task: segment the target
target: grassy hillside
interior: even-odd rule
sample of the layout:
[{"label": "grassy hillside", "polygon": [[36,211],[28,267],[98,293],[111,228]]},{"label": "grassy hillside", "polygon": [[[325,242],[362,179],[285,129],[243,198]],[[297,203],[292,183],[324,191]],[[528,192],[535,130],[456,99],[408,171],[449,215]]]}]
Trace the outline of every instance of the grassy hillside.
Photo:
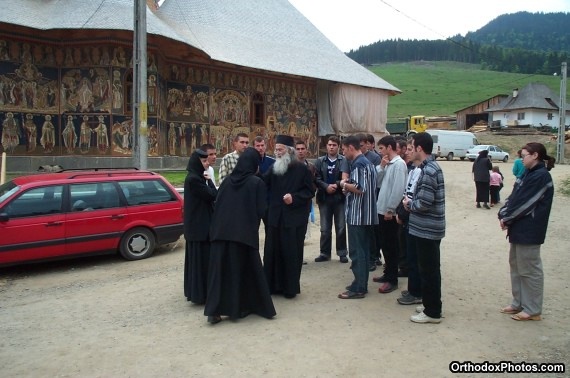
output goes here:
[{"label": "grassy hillside", "polygon": [[389,63],[371,67],[370,70],[404,92],[389,99],[388,112],[388,120],[393,121],[410,115],[443,116],[452,115],[457,111],[500,94],[510,94],[514,88],[521,88],[531,82],[539,82],[547,85],[558,95],[560,91],[560,76],[516,74],[500,72],[480,70],[478,65],[466,64],[451,62],[420,62]]}]

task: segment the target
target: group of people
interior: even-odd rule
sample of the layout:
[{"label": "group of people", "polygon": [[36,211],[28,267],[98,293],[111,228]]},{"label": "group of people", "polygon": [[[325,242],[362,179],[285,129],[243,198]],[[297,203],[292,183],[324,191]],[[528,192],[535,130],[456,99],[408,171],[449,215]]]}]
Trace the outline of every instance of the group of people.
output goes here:
[{"label": "group of people", "polygon": [[[504,177],[500,170],[499,166],[493,166],[488,155],[489,150],[481,150],[474,162],[472,167],[472,171],[476,187],[476,208],[482,208],[489,209],[500,202],[500,190],[504,187],[503,183]],[[481,202],[483,202],[483,207],[481,206]]]},{"label": "group of people", "polygon": [[[294,298],[299,294],[305,236],[314,195],[319,209],[321,234],[317,262],[329,261],[333,252],[332,236],[334,227],[336,253],[341,263],[349,263],[354,277],[338,299],[363,299],[368,292],[369,272],[375,269],[383,253],[384,273],[371,281],[380,283],[379,293],[390,293],[398,288],[398,277],[408,276],[407,290],[402,290],[397,302],[403,305],[418,305],[410,320],[419,323],[440,323],[442,313],[440,257],[440,245],[445,233],[445,189],[443,172],[432,154],[433,140],[429,133],[416,133],[409,140],[385,136],[378,141],[376,152],[372,135],[352,135],[341,140],[331,135],[327,141],[327,154],[316,159],[314,165],[306,160],[306,144],[287,135],[277,135],[275,142],[274,158],[266,155],[266,140],[258,136],[251,148],[247,134],[238,134],[234,139],[234,151],[223,157],[220,167],[220,186],[216,185],[212,167],[217,156],[213,145],[205,145],[193,152],[188,164],[188,173],[185,183],[185,230],[186,246],[184,292],[188,300],[205,306],[204,314],[213,325],[221,320],[223,315],[235,320],[253,313],[269,318],[277,315],[270,295],[282,295],[286,298]],[[499,212],[502,228],[507,229],[511,244],[511,275],[513,283],[513,303],[501,310],[520,320],[540,318],[542,299],[535,300],[542,274],[539,251],[544,238],[552,196],[552,182],[544,164],[545,175],[536,162],[552,162],[543,148],[529,144],[522,149],[524,157],[531,156],[511,195]],[[480,156],[474,164],[473,172],[485,169],[489,176],[485,193],[477,183],[477,202],[488,208],[499,202],[498,191],[489,187],[502,186],[500,170],[495,171],[486,157]],[[542,233],[521,231],[538,210],[543,219]],[[544,181],[542,197],[529,196],[529,188],[539,179]],[[262,220],[265,228],[264,254],[261,262],[258,230]],[[533,269],[533,282],[527,282],[527,269]],[[536,244],[531,249],[527,245],[529,240]],[[522,211],[515,206],[529,206]]]},{"label": "group of people", "polygon": [[[209,172],[216,157],[216,149],[211,145],[204,145],[192,153],[188,165],[184,188],[184,215],[186,246],[185,260],[184,291],[186,298],[193,303],[205,305],[204,313],[210,323],[215,324],[222,320],[222,315],[236,320],[253,313],[269,319],[277,315],[270,295],[279,294],[287,298],[293,298],[300,293],[300,277],[303,260],[303,248],[311,201],[314,195],[314,177],[306,165],[296,159],[294,139],[286,135],[278,135],[275,141],[275,159],[265,155],[265,139],[255,138],[255,147],[250,147],[248,134],[237,134],[234,139],[234,151],[224,156],[220,165],[219,188],[213,183],[214,176]],[[263,264],[260,257],[259,229],[262,219],[266,230]]]}]

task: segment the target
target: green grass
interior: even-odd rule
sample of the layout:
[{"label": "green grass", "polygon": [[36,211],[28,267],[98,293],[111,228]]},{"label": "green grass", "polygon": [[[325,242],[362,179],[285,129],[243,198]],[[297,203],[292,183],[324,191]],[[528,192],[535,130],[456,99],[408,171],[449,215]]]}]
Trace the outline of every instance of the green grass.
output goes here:
[{"label": "green grass", "polygon": [[181,187],[184,185],[184,181],[187,173],[186,171],[160,171],[159,174],[166,178],[166,180],[170,182],[173,186],[177,187]]},{"label": "green grass", "polygon": [[570,197],[570,177],[568,177],[562,181],[560,186],[559,188],[559,192],[565,196],[568,197]]},{"label": "green grass", "polygon": [[527,83],[536,82],[546,84],[558,95],[560,91],[560,76],[516,74],[510,73],[480,70],[478,65],[449,62],[408,62],[406,63],[388,63],[370,67],[371,71],[401,90],[401,94],[390,97],[388,107],[388,121],[394,121],[410,115],[443,116],[454,115],[455,112],[500,94],[511,95],[513,88],[523,88]]}]

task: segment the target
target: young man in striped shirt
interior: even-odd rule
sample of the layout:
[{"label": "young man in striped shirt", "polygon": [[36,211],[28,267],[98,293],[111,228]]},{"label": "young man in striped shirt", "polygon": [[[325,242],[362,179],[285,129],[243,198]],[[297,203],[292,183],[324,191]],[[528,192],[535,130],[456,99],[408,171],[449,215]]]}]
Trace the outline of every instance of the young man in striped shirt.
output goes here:
[{"label": "young man in striped shirt", "polygon": [[431,154],[433,147],[433,140],[430,134],[424,132],[413,135],[413,150],[414,160],[421,161],[419,168],[421,172],[415,187],[413,198],[404,197],[402,203],[410,213],[408,226],[409,236],[409,248],[415,248],[421,280],[421,288],[424,310],[419,307],[415,310],[420,313],[411,316],[410,321],[418,323],[440,323],[442,310],[441,293],[440,248],[441,239],[445,236],[445,190],[443,172]]},{"label": "young man in striped shirt", "polygon": [[344,155],[350,162],[350,174],[348,180],[341,180],[340,185],[346,196],[346,205],[345,210],[348,234],[349,254],[352,263],[351,268],[354,275],[354,280],[346,289],[346,291],[337,296],[342,299],[350,299],[363,298],[367,292],[367,287],[369,275],[369,254],[375,237],[374,233],[375,227],[378,223],[376,204],[376,171],[374,166],[362,153],[360,149],[360,139],[356,136],[350,136],[342,139],[342,148]]}]

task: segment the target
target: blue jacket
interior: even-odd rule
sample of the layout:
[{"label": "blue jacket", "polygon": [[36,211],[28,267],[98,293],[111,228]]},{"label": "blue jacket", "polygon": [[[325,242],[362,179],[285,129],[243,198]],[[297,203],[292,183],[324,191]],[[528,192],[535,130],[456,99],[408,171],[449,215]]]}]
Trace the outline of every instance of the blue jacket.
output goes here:
[{"label": "blue jacket", "polygon": [[517,180],[511,194],[504,205],[499,211],[498,216],[508,227],[508,234],[509,242],[515,244],[536,245],[544,243],[554,192],[553,182],[550,174],[544,164],[540,163],[531,169],[525,171],[522,177]]}]

